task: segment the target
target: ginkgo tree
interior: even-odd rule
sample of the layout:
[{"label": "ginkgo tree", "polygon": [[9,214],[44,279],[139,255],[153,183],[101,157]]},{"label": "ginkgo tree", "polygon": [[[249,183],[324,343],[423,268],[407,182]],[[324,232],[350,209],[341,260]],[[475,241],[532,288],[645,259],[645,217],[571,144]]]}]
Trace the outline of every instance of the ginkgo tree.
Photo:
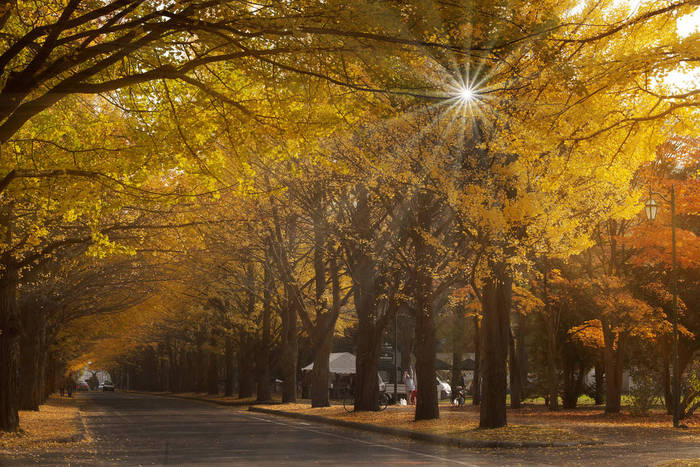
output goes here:
[{"label": "ginkgo tree", "polygon": [[[67,242],[88,243],[94,256],[135,252],[131,243],[115,241],[115,234],[149,219],[143,212],[168,214],[176,202],[195,194],[215,198],[228,191],[252,200],[262,194],[303,204],[303,198],[283,198],[306,175],[295,159],[308,158],[330,165],[334,182],[342,174],[340,202],[320,216],[341,210],[336,234],[347,269],[362,336],[358,361],[359,405],[370,407],[376,395],[375,361],[386,323],[398,301],[414,301],[418,314],[416,336],[422,340],[419,384],[433,384],[435,304],[445,295],[437,283],[470,282],[482,303],[483,395],[480,426],[490,428],[506,425],[506,370],[514,271],[528,268],[537,257],[568,258],[592,245],[592,232],[602,221],[623,222],[637,214],[640,193],[631,183],[638,166],[653,157],[653,150],[670,130],[683,135],[696,131],[698,91],[675,91],[663,82],[664,75],[694,63],[699,35],[678,36],[674,20],[692,10],[696,1],[648,2],[634,10],[614,2],[478,2],[466,5],[418,0],[406,3],[325,1],[277,2],[258,9],[243,1],[183,1],[115,0],[97,4],[78,0],[54,1],[41,11],[35,2],[11,2],[0,7],[4,49],[0,54],[0,131],[3,243],[0,291],[0,430],[17,430],[16,401],[20,322],[16,299],[20,276],[40,256],[50,255]],[[276,263],[283,285],[290,346],[296,337],[298,290],[294,290],[285,260]],[[303,206],[291,205],[288,218],[265,224],[274,207],[248,211],[272,233],[286,229],[276,242],[289,244],[287,233],[297,228],[294,215]],[[419,144],[409,144],[393,158],[353,157],[356,166],[337,164],[343,151],[378,156],[415,136]],[[437,418],[437,400],[423,391],[416,418]],[[416,268],[401,268],[399,262],[382,263],[389,251],[413,255]],[[271,180],[270,166],[299,170],[291,176]],[[319,248],[317,272],[337,258]],[[367,125],[353,136],[368,138],[358,149],[352,139],[352,124]],[[365,130],[374,117],[387,117],[376,132]],[[617,289],[612,269],[600,287]],[[417,293],[407,299],[400,292],[409,281]],[[324,291],[320,280],[314,299],[319,303]],[[300,268],[298,277],[310,278],[310,269]],[[294,366],[286,381],[293,392]],[[236,271],[250,271],[243,262]]]}]

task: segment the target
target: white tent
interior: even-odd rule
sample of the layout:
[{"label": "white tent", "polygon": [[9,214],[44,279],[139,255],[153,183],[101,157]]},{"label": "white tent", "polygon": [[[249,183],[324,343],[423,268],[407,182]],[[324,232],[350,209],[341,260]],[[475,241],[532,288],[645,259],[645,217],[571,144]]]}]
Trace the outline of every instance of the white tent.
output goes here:
[{"label": "white tent", "polygon": [[[340,352],[338,353],[331,353],[329,357],[329,365],[331,373],[342,374],[355,374],[356,370],[356,358],[353,354],[346,352]],[[312,363],[302,368],[302,371],[310,371],[314,368]]]}]

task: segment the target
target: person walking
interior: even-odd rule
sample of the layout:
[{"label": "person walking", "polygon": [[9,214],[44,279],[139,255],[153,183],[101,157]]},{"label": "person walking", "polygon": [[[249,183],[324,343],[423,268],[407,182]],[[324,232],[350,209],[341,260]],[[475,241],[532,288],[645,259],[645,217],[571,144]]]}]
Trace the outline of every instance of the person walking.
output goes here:
[{"label": "person walking", "polygon": [[407,399],[408,399],[410,404],[413,404],[415,401],[415,384],[413,379],[407,370],[404,374],[404,384],[405,386]]},{"label": "person walking", "polygon": [[68,375],[65,380],[65,383],[67,391],[68,397],[72,397],[72,395],[74,388],[74,382],[71,375]]}]

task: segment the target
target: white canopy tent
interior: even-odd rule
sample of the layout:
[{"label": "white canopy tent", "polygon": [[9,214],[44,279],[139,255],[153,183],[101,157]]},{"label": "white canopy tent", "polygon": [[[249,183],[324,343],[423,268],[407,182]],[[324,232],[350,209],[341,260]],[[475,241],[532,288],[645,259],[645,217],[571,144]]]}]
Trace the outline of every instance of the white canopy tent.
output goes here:
[{"label": "white canopy tent", "polygon": [[[331,353],[329,357],[329,368],[331,373],[342,374],[355,374],[356,370],[356,358],[353,354],[346,352],[339,352],[337,353]],[[302,371],[310,371],[314,368],[312,363],[302,368]]]}]

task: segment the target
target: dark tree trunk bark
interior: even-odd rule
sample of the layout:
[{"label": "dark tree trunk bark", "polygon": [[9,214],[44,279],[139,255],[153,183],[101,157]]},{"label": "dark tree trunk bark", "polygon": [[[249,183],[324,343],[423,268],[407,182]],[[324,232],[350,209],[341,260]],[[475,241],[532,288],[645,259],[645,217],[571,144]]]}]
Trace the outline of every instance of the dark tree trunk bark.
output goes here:
[{"label": "dark tree trunk bark", "polygon": [[[439,418],[439,412],[436,382],[436,369],[435,365],[436,353],[436,344],[434,321],[431,303],[431,293],[423,287],[417,287],[416,292],[417,312],[415,333],[416,343],[416,365],[417,395],[415,415],[415,420],[427,420]],[[425,285],[429,278],[423,278],[422,281]]]},{"label": "dark tree trunk bark", "polygon": [[[239,354],[239,398],[245,398],[252,397],[255,387],[255,339],[253,334],[247,329],[244,326],[241,331]],[[256,295],[256,281],[255,264],[249,261],[246,268],[246,281],[248,289],[246,304],[246,317],[251,320],[254,319]]]},{"label": "dark tree trunk bark", "polygon": [[[198,392],[199,368],[202,366],[199,364],[198,351],[192,350],[187,352],[186,359],[186,365],[183,377],[186,378],[187,383],[186,386],[186,392]],[[128,378],[129,373],[127,373]]]},{"label": "dark tree trunk bark", "polygon": [[559,383],[557,363],[558,353],[558,344],[557,337],[558,325],[555,313],[550,305],[549,299],[548,280],[548,265],[545,263],[543,274],[543,289],[545,309],[544,317],[547,334],[547,395],[546,399],[549,410],[556,411],[559,409]]},{"label": "dark tree trunk bark", "polygon": [[264,264],[264,276],[263,305],[261,347],[257,356],[257,375],[258,379],[257,384],[257,401],[259,402],[271,400],[270,381],[270,357],[271,335],[271,291],[273,286],[272,279],[272,275],[269,268],[269,264]]},{"label": "dark tree trunk bark", "polygon": [[312,381],[311,395],[312,407],[325,407],[330,406],[329,393],[329,382],[330,378],[329,359],[332,348],[333,338],[340,307],[340,283],[335,252],[331,251],[329,261],[328,274],[332,282],[332,303],[327,311],[323,298],[326,287],[326,269],[325,262],[326,238],[327,234],[325,216],[317,214],[314,218],[314,256],[316,315],[316,322],[312,323],[308,312],[304,310],[304,323],[311,338],[314,354],[314,364],[311,377]]},{"label": "dark tree trunk bark", "polygon": [[528,362],[526,346],[526,336],[527,332],[526,323],[526,317],[519,313],[517,316],[516,343],[516,359],[517,359],[520,372],[520,381],[521,401],[527,397],[528,393]]},{"label": "dark tree trunk bark", "polygon": [[548,338],[547,347],[548,351],[547,362],[548,398],[548,406],[549,410],[555,411],[559,409],[559,387],[557,363],[556,361],[557,355],[556,337],[552,336],[552,332],[548,328]]},{"label": "dark tree trunk bark", "polygon": [[44,388],[44,400],[46,400],[49,396],[55,392],[58,387],[57,382],[57,368],[58,364],[54,358],[47,353],[44,357],[45,372],[46,378],[46,382]]},{"label": "dark tree trunk bark", "polygon": [[673,415],[673,403],[671,387],[671,377],[670,362],[668,357],[664,355],[663,370],[663,382],[664,400],[666,411],[668,415]]},{"label": "dark tree trunk bark", "polygon": [[452,331],[452,342],[453,346],[451,376],[450,381],[452,388],[461,387],[464,389],[464,383],[462,371],[462,363],[463,359],[462,346],[462,339],[465,332],[465,310],[459,306],[455,306],[453,309],[453,315],[455,322]]},{"label": "dark tree trunk bark", "polygon": [[562,398],[562,405],[564,409],[576,409],[578,398],[580,395],[580,376],[583,372],[582,364],[576,357],[574,349],[566,349],[564,353],[564,384]]},{"label": "dark tree trunk bark", "polygon": [[168,353],[167,346],[161,341],[158,345],[159,378],[159,391],[170,391],[171,386],[170,377],[170,361],[168,357]]},{"label": "dark tree trunk bark", "polygon": [[357,189],[357,202],[356,211],[352,221],[353,230],[357,233],[360,241],[345,245],[346,258],[353,280],[352,290],[358,322],[356,369],[355,391],[355,411],[369,411],[378,410],[378,380],[377,376],[378,364],[384,330],[390,316],[384,310],[379,298],[382,291],[383,280],[380,276],[371,249],[376,240],[376,233],[372,229],[368,192],[365,186],[359,185]]},{"label": "dark tree trunk bark", "polygon": [[416,262],[413,273],[415,286],[413,295],[416,308],[416,324],[415,329],[417,396],[415,415],[415,420],[429,420],[439,418],[438,398],[436,384],[436,368],[435,363],[437,346],[434,323],[432,270],[434,253],[426,241],[424,235],[430,232],[432,219],[431,196],[425,193],[417,193],[416,198],[416,228],[412,237]]},{"label": "dark tree trunk bark", "polygon": [[311,395],[312,403],[312,407],[326,407],[330,406],[329,395],[329,360],[332,347],[332,336],[333,330],[331,330],[324,336],[318,338],[322,340],[313,347],[315,352],[313,362]]},{"label": "dark tree trunk bark", "polygon": [[218,357],[215,352],[211,351],[208,358],[207,383],[207,393],[211,395],[218,395]]},{"label": "dark tree trunk bark", "polygon": [[23,313],[23,331],[21,341],[21,358],[20,377],[21,381],[20,404],[20,410],[39,410],[39,406],[43,401],[43,388],[44,378],[42,372],[42,356],[46,351],[44,344],[46,324],[38,305],[33,303],[30,309],[25,309]]},{"label": "dark tree trunk bark", "polygon": [[[355,390],[355,411],[378,411],[378,366],[383,334],[387,321],[388,314],[380,311],[380,306],[376,295],[375,282],[372,268],[363,269],[362,265],[366,266],[371,263],[360,262],[358,270],[355,275],[356,282],[354,289],[355,305],[358,317],[358,331],[356,343],[357,349]],[[357,274],[358,271],[363,271],[364,273]]]},{"label": "dark tree trunk bark", "polygon": [[518,351],[517,346],[522,344],[516,344],[516,340],[511,332],[510,337],[510,351],[509,360],[510,364],[509,366],[511,398],[511,408],[516,409],[520,409],[521,407],[522,388],[520,364],[518,357]]},{"label": "dark tree trunk bark", "polygon": [[242,330],[239,344],[238,361],[238,369],[239,385],[238,398],[247,398],[253,396],[254,384],[255,379],[253,362],[254,358],[251,346],[251,338],[246,330]]},{"label": "dark tree trunk bark", "polygon": [[377,377],[379,357],[381,352],[381,338],[376,338],[377,329],[372,329],[367,332],[362,332],[362,325],[358,334],[357,341],[356,375],[355,386],[355,411],[374,411],[378,410],[378,379]]},{"label": "dark tree trunk bark", "polygon": [[234,356],[234,350],[233,339],[230,334],[226,334],[225,339],[224,359],[225,373],[224,396],[229,397],[233,396],[233,378]]},{"label": "dark tree trunk bark", "polygon": [[481,363],[482,357],[481,352],[482,330],[479,316],[475,316],[473,319],[474,325],[474,345],[475,351],[474,366],[472,386],[472,401],[473,405],[480,405],[481,401]]},{"label": "dark tree trunk bark", "polygon": [[605,348],[604,351],[606,398],[606,402],[605,413],[619,413],[621,405],[622,367],[622,339],[612,329],[611,325],[607,322],[603,322],[603,331]]},{"label": "dark tree trunk bark", "polygon": [[[19,419],[18,412],[20,400],[20,366],[21,362],[20,353],[21,323],[17,302],[17,272],[14,264],[11,260],[3,262],[4,270],[0,279],[0,340],[0,431],[16,432],[19,427]],[[9,223],[6,219],[3,223],[9,232]]]},{"label": "dark tree trunk bark", "polygon": [[451,381],[451,387],[455,389],[458,385],[464,389],[464,382],[462,377],[462,373],[461,364],[463,359],[463,355],[461,351],[455,349],[452,356]]},{"label": "dark tree trunk bark", "polygon": [[480,428],[495,428],[506,426],[507,422],[506,409],[507,381],[506,362],[509,345],[509,333],[510,325],[509,321],[511,304],[512,280],[506,269],[506,265],[502,263],[493,266],[493,276],[487,279],[483,291],[483,320],[484,354],[482,359],[483,369],[483,391],[480,412]]},{"label": "dark tree trunk bark", "polygon": [[595,366],[595,405],[602,405],[605,399],[604,394],[604,364],[597,358]]},{"label": "dark tree trunk bark", "polygon": [[284,316],[282,326],[282,354],[281,358],[282,364],[283,381],[282,390],[282,401],[286,403],[292,403],[297,401],[297,382],[298,339],[297,324],[297,315],[294,303],[292,297],[287,293],[287,304],[286,308],[283,312]]}]

